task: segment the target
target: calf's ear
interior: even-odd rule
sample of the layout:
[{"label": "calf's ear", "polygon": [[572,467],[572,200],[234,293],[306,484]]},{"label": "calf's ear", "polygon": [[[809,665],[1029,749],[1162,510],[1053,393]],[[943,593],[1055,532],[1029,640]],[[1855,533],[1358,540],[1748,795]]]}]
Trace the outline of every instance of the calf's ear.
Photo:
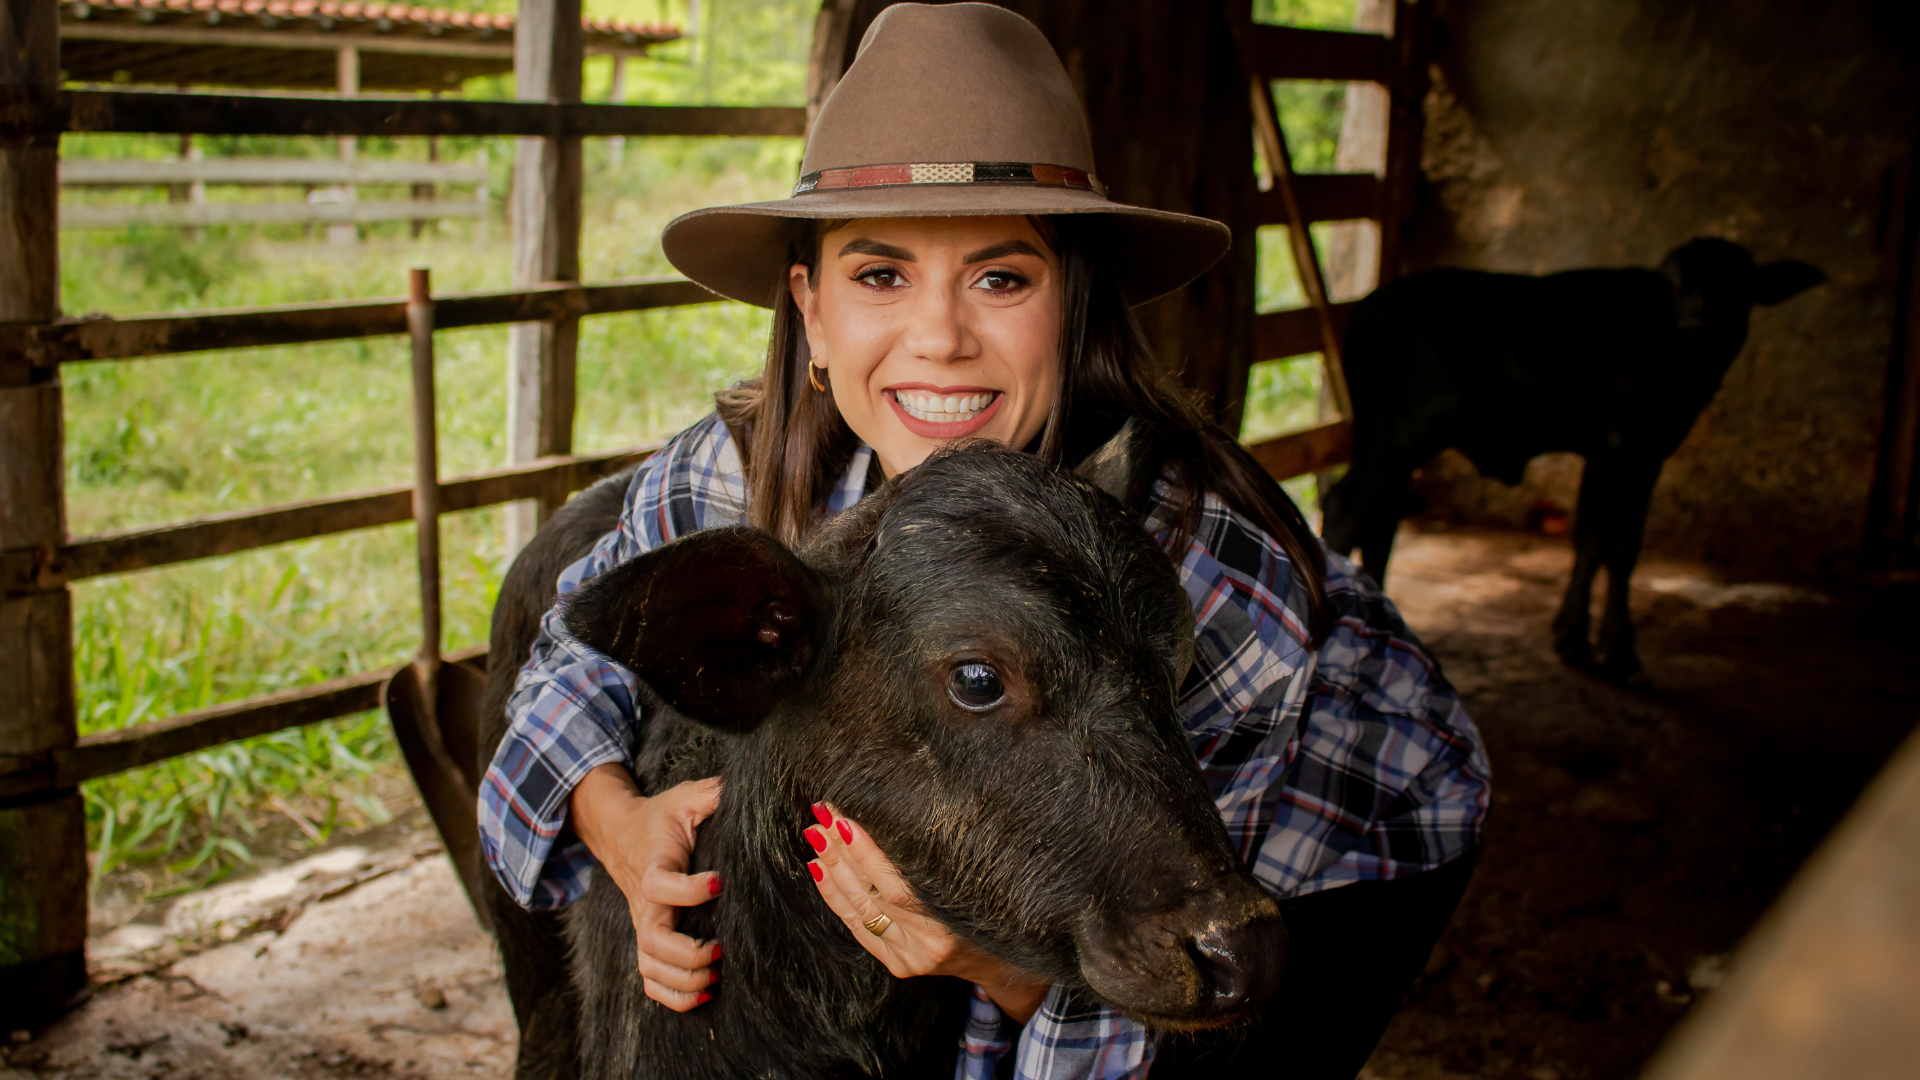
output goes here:
[{"label": "calf's ear", "polygon": [[639,556],[588,582],[567,599],[562,618],[572,636],[632,671],[676,711],[702,724],[739,731],[752,730],[808,673],[823,650],[828,608],[826,592],[818,576],[773,535],[758,529],[730,528],[700,531]]},{"label": "calf's ear", "polygon": [[1763,305],[1778,304],[1812,287],[1828,280],[1824,273],[1810,264],[1797,260],[1781,260],[1757,268],[1754,281],[1754,302]]}]

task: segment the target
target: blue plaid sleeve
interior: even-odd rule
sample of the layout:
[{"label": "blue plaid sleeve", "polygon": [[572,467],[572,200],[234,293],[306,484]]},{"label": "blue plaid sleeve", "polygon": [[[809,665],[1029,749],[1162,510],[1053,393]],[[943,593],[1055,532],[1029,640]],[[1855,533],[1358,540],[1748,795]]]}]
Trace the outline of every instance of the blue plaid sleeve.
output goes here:
[{"label": "blue plaid sleeve", "polygon": [[[557,606],[546,615],[508,703],[510,725],[483,781],[478,806],[483,856],[510,895],[522,905],[536,909],[564,906],[585,893],[593,861],[585,846],[565,832],[570,793],[587,771],[606,762],[631,763],[637,739],[636,684],[630,672],[569,636]],[[711,416],[671,440],[636,470],[618,526],[558,578],[557,591],[562,599],[594,577],[643,552],[697,529],[737,521],[745,499],[737,452],[723,423]]]}]

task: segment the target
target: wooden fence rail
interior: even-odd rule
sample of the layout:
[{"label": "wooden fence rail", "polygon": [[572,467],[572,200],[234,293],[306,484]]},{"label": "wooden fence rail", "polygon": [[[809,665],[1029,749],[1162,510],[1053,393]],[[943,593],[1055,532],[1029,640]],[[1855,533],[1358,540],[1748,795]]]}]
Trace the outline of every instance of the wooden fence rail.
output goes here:
[{"label": "wooden fence rail", "polygon": [[[97,316],[64,319],[38,326],[0,326],[0,385],[23,385],[31,367],[51,367],[61,363],[150,357],[208,350],[308,343],[406,333],[405,297],[378,299],[255,307],[207,312],[116,318]],[[683,278],[637,278],[598,284],[557,283],[513,290],[451,294],[436,301],[438,328],[445,329],[568,318],[714,302],[720,297]]]},{"label": "wooden fence rail", "polygon": [[[77,580],[227,555],[257,548],[407,521],[412,517],[412,486],[394,487],[255,510],[216,515],[154,528],[75,538],[52,551],[0,551],[0,593],[50,588]],[[444,511],[457,512],[526,499],[549,498],[562,501],[569,494],[647,457],[656,447],[644,446],[610,453],[547,458],[441,482],[440,499]]]},{"label": "wooden fence rail", "polygon": [[70,157],[59,162],[59,181],[62,186],[147,186],[198,183],[230,185],[415,184],[485,184],[490,179],[487,166],[474,162],[396,161],[359,158],[230,158],[111,159]]},{"label": "wooden fence rail", "polygon": [[63,229],[112,229],[136,223],[157,226],[209,226],[255,224],[368,224],[387,221],[450,218],[486,218],[491,206],[485,199],[402,200],[167,203],[65,206],[60,209],[60,224]]},{"label": "wooden fence rail", "polygon": [[394,137],[405,136],[533,136],[559,139],[612,136],[803,136],[806,110],[788,107],[658,106],[446,99],[346,97],[316,94],[228,94],[95,90],[58,91],[49,102],[37,102],[22,94],[0,95],[0,135],[30,131]]}]

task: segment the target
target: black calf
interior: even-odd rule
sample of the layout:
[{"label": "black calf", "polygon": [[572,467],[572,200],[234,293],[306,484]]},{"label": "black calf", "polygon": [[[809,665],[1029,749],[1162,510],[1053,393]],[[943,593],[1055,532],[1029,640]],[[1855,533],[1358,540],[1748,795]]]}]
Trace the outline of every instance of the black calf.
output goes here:
[{"label": "black calf", "polygon": [[1329,548],[1344,554],[1359,546],[1366,571],[1383,581],[1395,531],[1411,500],[1407,484],[1412,471],[1448,447],[1459,449],[1486,475],[1517,485],[1530,458],[1551,451],[1575,451],[1586,459],[1575,526],[1576,564],[1554,627],[1556,650],[1572,666],[1592,664],[1588,613],[1592,579],[1603,560],[1608,570],[1608,594],[1599,636],[1603,672],[1620,681],[1637,673],[1627,588],[1639,552],[1648,502],[1664,461],[1677,448],[1716,391],[1747,337],[1751,306],[1777,304],[1826,279],[1816,268],[1792,259],[1758,266],[1743,247],[1723,240],[1699,238],[1671,251],[1659,269],[1591,269],[1538,277],[1449,269],[1413,273],[1381,287],[1355,307],[1344,356],[1355,415],[1353,463],[1326,499],[1324,531]]},{"label": "black calf", "polygon": [[[648,553],[593,581],[569,603],[567,624],[583,640],[625,664],[645,683],[647,720],[637,776],[647,791],[718,773],[726,779],[720,809],[700,830],[694,869],[720,869],[728,886],[717,900],[685,912],[682,931],[723,943],[725,974],[713,1003],[680,1015],[644,999],[626,903],[603,876],[566,918],[572,978],[553,969],[554,925],[523,913],[501,940],[522,1025],[578,1009],[578,1073],[594,1077],[917,1075],[950,1073],[967,988],[942,979],[895,980],[857,944],[816,895],[801,834],[815,801],[830,801],[869,830],[934,916],[978,947],[1044,977],[1090,990],[1149,1024],[1178,1030],[1245,1020],[1276,985],[1286,946],[1275,903],[1242,871],[1199,775],[1173,706],[1191,648],[1191,607],[1165,555],[1105,494],[1026,455],[978,446],[934,458],[826,525],[795,554],[757,529],[707,530]],[[588,509],[556,519],[528,551],[543,582],[586,543]],[[521,1076],[561,1072],[564,1048],[529,1037],[522,1047]],[[500,601],[533,611],[544,587]],[[495,643],[502,656],[524,654],[525,641]]]}]

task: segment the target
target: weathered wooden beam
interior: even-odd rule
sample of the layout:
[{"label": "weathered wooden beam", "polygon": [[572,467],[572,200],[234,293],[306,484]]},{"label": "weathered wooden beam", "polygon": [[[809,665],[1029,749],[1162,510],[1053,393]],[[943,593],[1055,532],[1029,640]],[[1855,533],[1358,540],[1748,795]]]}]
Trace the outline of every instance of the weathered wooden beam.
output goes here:
[{"label": "weathered wooden beam", "polygon": [[1394,31],[1391,39],[1392,73],[1388,86],[1390,98],[1385,180],[1382,195],[1380,283],[1390,281],[1402,271],[1403,252],[1418,201],[1424,140],[1424,103],[1430,84],[1429,70],[1436,4],[1428,0],[1395,0]]},{"label": "weathered wooden beam", "polygon": [[608,136],[801,136],[805,129],[805,109],[783,107],[663,106],[409,98],[343,98],[329,94],[216,94],[104,90],[77,90],[58,93],[56,108],[44,118],[27,103],[0,102],[0,127],[1,132],[41,123],[73,132],[177,133],[338,136],[514,136],[568,138]]},{"label": "weathered wooden beam", "polygon": [[1351,423],[1341,419],[1332,419],[1308,428],[1249,445],[1248,449],[1264,468],[1277,480],[1284,480],[1303,475],[1322,472],[1331,467],[1351,460]]},{"label": "weathered wooden beam", "polygon": [[[580,139],[557,134],[543,138],[523,138],[517,141],[512,196],[513,278],[515,285],[578,280],[584,173]],[[575,404],[578,320],[564,318],[511,325],[507,345],[506,459],[513,463],[571,451]],[[580,0],[520,0],[515,39],[515,95],[523,100],[575,105],[582,96]],[[558,505],[553,499],[507,507],[504,540],[509,553],[517,552]]]},{"label": "weathered wooden beam", "polygon": [[[412,486],[401,486],[257,510],[215,515],[160,527],[77,538],[52,549],[0,550],[0,595],[57,588],[75,580],[158,567],[322,536],[404,522],[412,517]],[[647,446],[612,453],[543,459],[441,482],[441,512],[458,512],[532,497],[562,502],[570,493],[646,458],[657,447]]]},{"label": "weathered wooden beam", "polygon": [[290,30],[258,30],[229,26],[220,27],[101,22],[67,23],[60,28],[62,39],[190,46],[218,46],[333,51],[345,43],[365,52],[381,52],[414,55],[468,57],[508,59],[512,56],[513,42],[503,37],[498,40],[445,40],[413,35],[395,36]]},{"label": "weathered wooden beam", "polygon": [[[42,791],[33,797],[0,801],[0,1014],[11,1028],[35,1028],[65,1010],[86,989],[87,869],[84,807],[71,788]],[[58,6],[45,0],[0,0],[0,116],[25,122],[0,132],[0,326],[15,337],[52,321],[58,314],[57,135],[47,122],[45,103],[51,99],[59,79]],[[66,751],[77,740],[70,593],[53,584],[0,597],[0,758],[27,758]],[[56,367],[14,360],[0,386],[0,550],[51,551],[64,537],[63,397]]]},{"label": "weathered wooden beam", "polygon": [[136,222],[156,226],[199,226],[240,224],[274,224],[316,222],[335,224],[359,224],[396,220],[424,220],[440,218],[482,218],[491,211],[487,200],[402,200],[356,201],[330,202],[279,202],[257,203],[233,202],[175,203],[63,206],[59,214],[62,229],[121,228]]},{"label": "weathered wooden beam", "polygon": [[[282,345],[407,333],[404,297],[367,300],[290,305],[123,318],[93,317],[61,321],[8,334],[0,326],[0,361],[9,355],[31,358],[41,364],[149,357],[210,350]],[[436,325],[441,330],[541,319],[570,318],[718,301],[720,297],[685,279],[649,278],[590,285],[566,283],[495,292],[452,294],[436,299]]]},{"label": "weathered wooden beam", "polygon": [[102,159],[98,158],[64,158],[59,164],[59,179],[62,186],[136,186],[193,183],[248,185],[363,184],[439,183],[452,184],[487,183],[488,170],[480,164],[376,160],[345,161],[317,158]]},{"label": "weathered wooden beam", "polygon": [[[1256,361],[1280,359],[1321,351],[1323,339],[1318,317],[1312,308],[1297,308],[1256,315],[1254,326],[1255,350]],[[1330,310],[1336,331],[1343,335],[1355,301],[1331,303]]]},{"label": "weathered wooden beam", "polygon": [[1734,955],[1732,977],[1692,1012],[1642,1075],[1649,1080],[1878,1080],[1913,1076],[1920,1061],[1920,736],[1910,736]]},{"label": "weathered wooden beam", "polygon": [[1393,76],[1393,54],[1389,39],[1382,34],[1311,29],[1264,24],[1252,24],[1248,42],[1256,70],[1266,79],[1390,82]]},{"label": "weathered wooden beam", "polygon": [[[1341,173],[1319,174],[1295,174],[1295,189],[1302,213],[1308,222],[1339,221],[1379,217],[1381,213],[1382,183],[1373,173]],[[1289,220],[1282,191],[1277,187],[1259,194],[1259,219],[1261,224],[1287,224]]]}]

